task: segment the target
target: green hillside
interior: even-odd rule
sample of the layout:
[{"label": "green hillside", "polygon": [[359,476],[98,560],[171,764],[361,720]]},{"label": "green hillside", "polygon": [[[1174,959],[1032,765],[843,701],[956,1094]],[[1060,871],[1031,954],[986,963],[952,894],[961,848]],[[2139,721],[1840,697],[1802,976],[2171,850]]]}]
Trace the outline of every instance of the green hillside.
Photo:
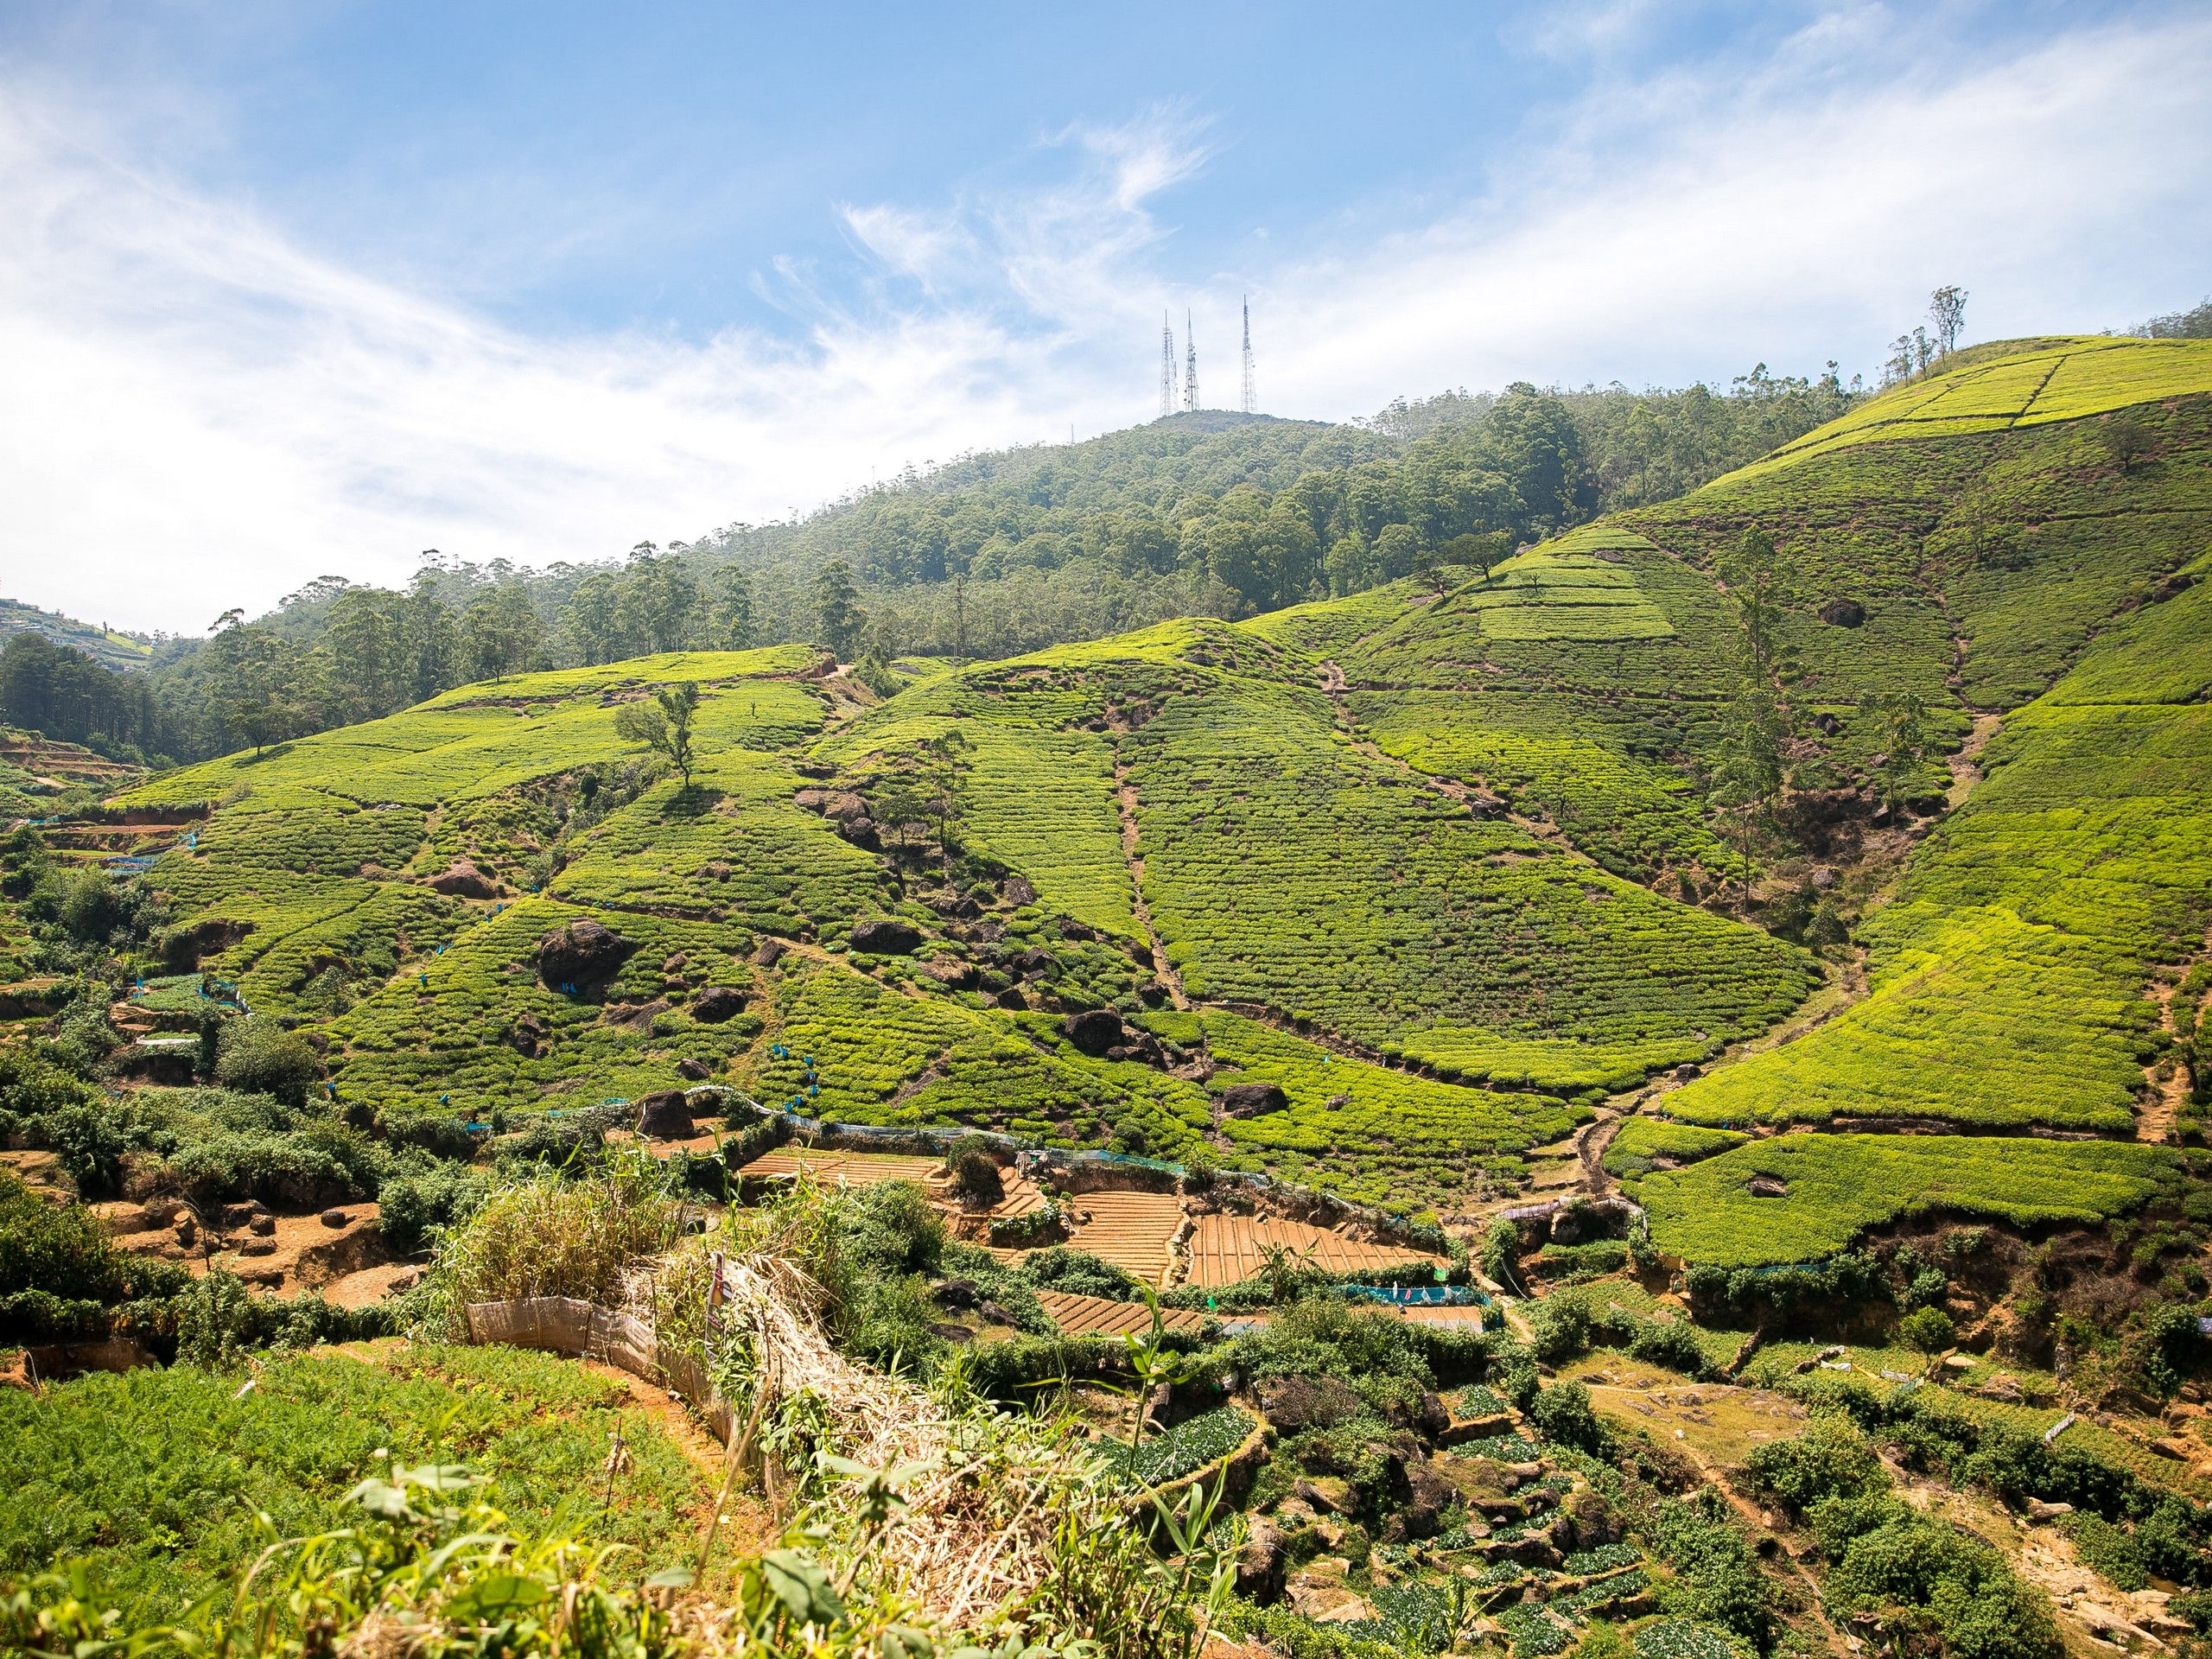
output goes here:
[{"label": "green hillside", "polygon": [[[168,772],[118,801],[207,814],[144,878],[166,905],[172,958],[195,954],[254,1009],[312,1030],[335,1099],[351,1112],[505,1124],[709,1077],[810,1114],[866,1123],[996,1125],[1049,1143],[1211,1155],[1404,1203],[1440,1201],[1569,1128],[1605,1096],[1690,1065],[1710,1071],[1656,1103],[1672,1118],[1710,1126],[1897,1120],[2129,1134],[2170,1029],[2154,982],[2201,951],[2207,922],[2204,711],[2212,356],[2189,344],[2098,340],[1996,352],[1877,399],[1802,444],[1679,499],[1567,532],[1483,570],[1464,565],[1233,624],[1194,620],[869,689],[806,647],[661,656],[483,681],[375,721]],[[1786,787],[1761,819],[1714,814],[1710,794],[1745,697],[1740,610],[1715,568],[1748,527],[1770,534],[1788,576],[1773,627],[1786,655]],[[693,784],[657,772],[615,727],[623,705],[683,680],[701,687]],[[614,931],[616,954],[584,985],[539,965],[541,941],[587,918]],[[1965,433],[1907,416],[1941,400],[2024,383],[2029,364],[2044,388]],[[1109,1007],[1164,1046],[1154,1053],[1083,1052],[1063,1020]],[[1219,1091],[1236,1080],[1279,1083],[1281,1110],[1229,1118]],[[1898,762],[1883,708],[1922,707],[1926,753]],[[1784,1045],[1758,1040],[1819,990],[1826,1023]],[[855,925],[899,919],[919,946],[854,950]],[[1980,722],[1985,782],[1939,764]],[[1291,466],[1316,436],[1268,429]],[[1868,993],[1844,988],[1861,947]],[[1237,433],[1177,438],[1192,454]]]}]

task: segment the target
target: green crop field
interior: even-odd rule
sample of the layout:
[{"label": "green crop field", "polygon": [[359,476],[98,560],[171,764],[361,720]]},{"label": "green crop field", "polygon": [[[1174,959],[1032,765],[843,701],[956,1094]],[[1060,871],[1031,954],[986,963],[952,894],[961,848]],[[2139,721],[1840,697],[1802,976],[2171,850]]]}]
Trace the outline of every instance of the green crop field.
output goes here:
[{"label": "green crop field", "polygon": [[1748,1137],[1740,1133],[1701,1128],[1646,1116],[1636,1116],[1624,1122],[1608,1147],[1602,1164],[1608,1174],[1631,1181],[1662,1167],[1661,1160],[1674,1166],[1693,1163],[1742,1145]]},{"label": "green crop field", "polygon": [[2029,349],[1939,373],[1900,387],[1778,449],[1774,455],[1732,476],[1740,479],[1843,448],[1872,442],[1975,433],[2079,419],[2133,405],[2212,391],[2212,346],[2201,340],[2119,339],[2093,336],[2036,343]]},{"label": "green crop field", "polygon": [[[59,1559],[84,1558],[91,1586],[146,1624],[172,1618],[250,1564],[269,1540],[255,1526],[256,1511],[265,1513],[281,1537],[299,1537],[347,1523],[344,1496],[356,1483],[399,1463],[462,1464],[494,1481],[490,1497],[519,1528],[571,1526],[593,1542],[628,1544],[662,1566],[683,1551],[710,1491],[704,1477],[645,1413],[627,1408],[628,1389],[575,1364],[520,1350],[423,1345],[365,1361],[339,1353],[272,1359],[244,1390],[234,1377],[186,1366],[92,1376],[49,1388],[44,1395],[0,1389],[0,1484],[11,1496],[0,1509],[0,1577],[26,1577]],[[628,1469],[610,1482],[601,1472],[616,1429],[629,1445]]]},{"label": "green crop field", "polygon": [[2111,1131],[2128,1129],[2158,1014],[2146,992],[2152,965],[2196,953],[2212,917],[2212,714],[2199,699],[2212,683],[2212,590],[2202,586],[2140,611],[2102,639],[2075,675],[2013,716],[1984,756],[1989,776],[1967,805],[1920,849],[1893,903],[1869,920],[1875,980],[1868,999],[1811,1035],[1703,1078],[1668,1097],[1674,1115],[1704,1124],[1899,1114],[1993,1126],[2039,1123]]},{"label": "green crop field", "polygon": [[[1733,1268],[1821,1260],[1847,1248],[1864,1230],[1923,1211],[1937,1210],[2028,1225],[2053,1222],[2095,1222],[2137,1207],[2176,1179],[2180,1162],[2169,1150],[2132,1144],[1966,1136],[1897,1136],[1799,1134],[1751,1141],[1678,1171],[1652,1173],[1634,1184],[1633,1194],[1649,1212],[1653,1243],[1661,1251],[1697,1264]],[[1771,1198],[1750,1191],[1758,1177],[1786,1189]]]}]

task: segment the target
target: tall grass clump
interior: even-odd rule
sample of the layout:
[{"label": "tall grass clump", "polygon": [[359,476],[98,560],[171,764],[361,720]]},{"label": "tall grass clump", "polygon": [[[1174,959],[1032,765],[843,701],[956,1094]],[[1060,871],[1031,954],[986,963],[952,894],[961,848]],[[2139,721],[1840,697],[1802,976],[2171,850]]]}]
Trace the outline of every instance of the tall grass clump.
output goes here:
[{"label": "tall grass clump", "polygon": [[445,1241],[432,1274],[436,1299],[453,1315],[468,1303],[567,1296],[610,1307],[625,1306],[638,1271],[680,1241],[686,1205],[665,1189],[664,1173],[648,1156],[614,1156],[587,1176],[563,1178],[550,1173],[531,1176],[493,1192]]}]

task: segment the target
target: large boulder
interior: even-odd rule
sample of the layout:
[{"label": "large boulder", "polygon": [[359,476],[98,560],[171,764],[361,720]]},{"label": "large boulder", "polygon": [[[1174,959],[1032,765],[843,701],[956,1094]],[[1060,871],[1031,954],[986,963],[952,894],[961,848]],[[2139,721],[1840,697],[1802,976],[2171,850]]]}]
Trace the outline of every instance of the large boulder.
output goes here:
[{"label": "large boulder", "polygon": [[1103,1058],[1109,1049],[1124,1044],[1122,1023],[1118,1014],[1109,1009],[1092,1009],[1065,1016],[1061,1022],[1063,1033],[1077,1051],[1095,1058]]},{"label": "large boulder", "polygon": [[1821,605],[1818,613],[1821,621],[1828,625],[1849,628],[1857,628],[1865,623],[1867,614],[1864,605],[1854,600],[1839,598]]},{"label": "large boulder", "polygon": [[851,951],[886,955],[908,955],[922,944],[922,934],[912,924],[894,918],[872,918],[855,922],[851,931],[849,942]]},{"label": "large boulder", "polygon": [[496,881],[473,861],[459,858],[445,870],[429,878],[427,884],[435,891],[448,896],[481,899],[497,897],[499,890]]},{"label": "large boulder", "polygon": [[654,1091],[641,1096],[638,1102],[639,1111],[639,1133],[647,1138],[674,1141],[689,1140],[696,1132],[686,1095],[679,1090]]},{"label": "large boulder", "polygon": [[1269,1083],[1243,1083],[1230,1085],[1222,1091],[1220,1097],[1224,1116],[1233,1118],[1247,1118],[1285,1110],[1289,1103],[1281,1086]]},{"label": "large boulder", "polygon": [[1236,1586],[1237,1595],[1264,1606],[1281,1600],[1284,1592],[1286,1564],[1285,1540],[1281,1530],[1271,1518],[1262,1516],[1253,1518],[1237,1560]]},{"label": "large boulder", "polygon": [[611,979],[637,947],[594,918],[582,917],[543,937],[535,957],[541,981],[550,988],[558,990],[568,985],[581,990]]},{"label": "large boulder", "polygon": [[705,1023],[721,1023],[742,1012],[747,1003],[746,994],[736,988],[717,985],[706,988],[696,995],[691,1006],[691,1013],[696,1020]]}]

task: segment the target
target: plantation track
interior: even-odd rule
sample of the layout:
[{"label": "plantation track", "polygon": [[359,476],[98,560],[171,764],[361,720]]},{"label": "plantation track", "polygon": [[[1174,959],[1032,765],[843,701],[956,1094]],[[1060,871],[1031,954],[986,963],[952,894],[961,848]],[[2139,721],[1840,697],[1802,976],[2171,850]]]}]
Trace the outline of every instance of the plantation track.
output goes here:
[{"label": "plantation track", "polygon": [[1156,975],[1166,988],[1173,1007],[1188,1011],[1192,1006],[1178,972],[1156,928],[1144,895],[1144,861],[1139,852],[1140,835],[1137,820],[1139,801],[1137,790],[1117,752],[1112,763],[1116,807],[1120,820],[1122,847],[1131,884],[1133,912],[1141,927],[1152,954]]}]

